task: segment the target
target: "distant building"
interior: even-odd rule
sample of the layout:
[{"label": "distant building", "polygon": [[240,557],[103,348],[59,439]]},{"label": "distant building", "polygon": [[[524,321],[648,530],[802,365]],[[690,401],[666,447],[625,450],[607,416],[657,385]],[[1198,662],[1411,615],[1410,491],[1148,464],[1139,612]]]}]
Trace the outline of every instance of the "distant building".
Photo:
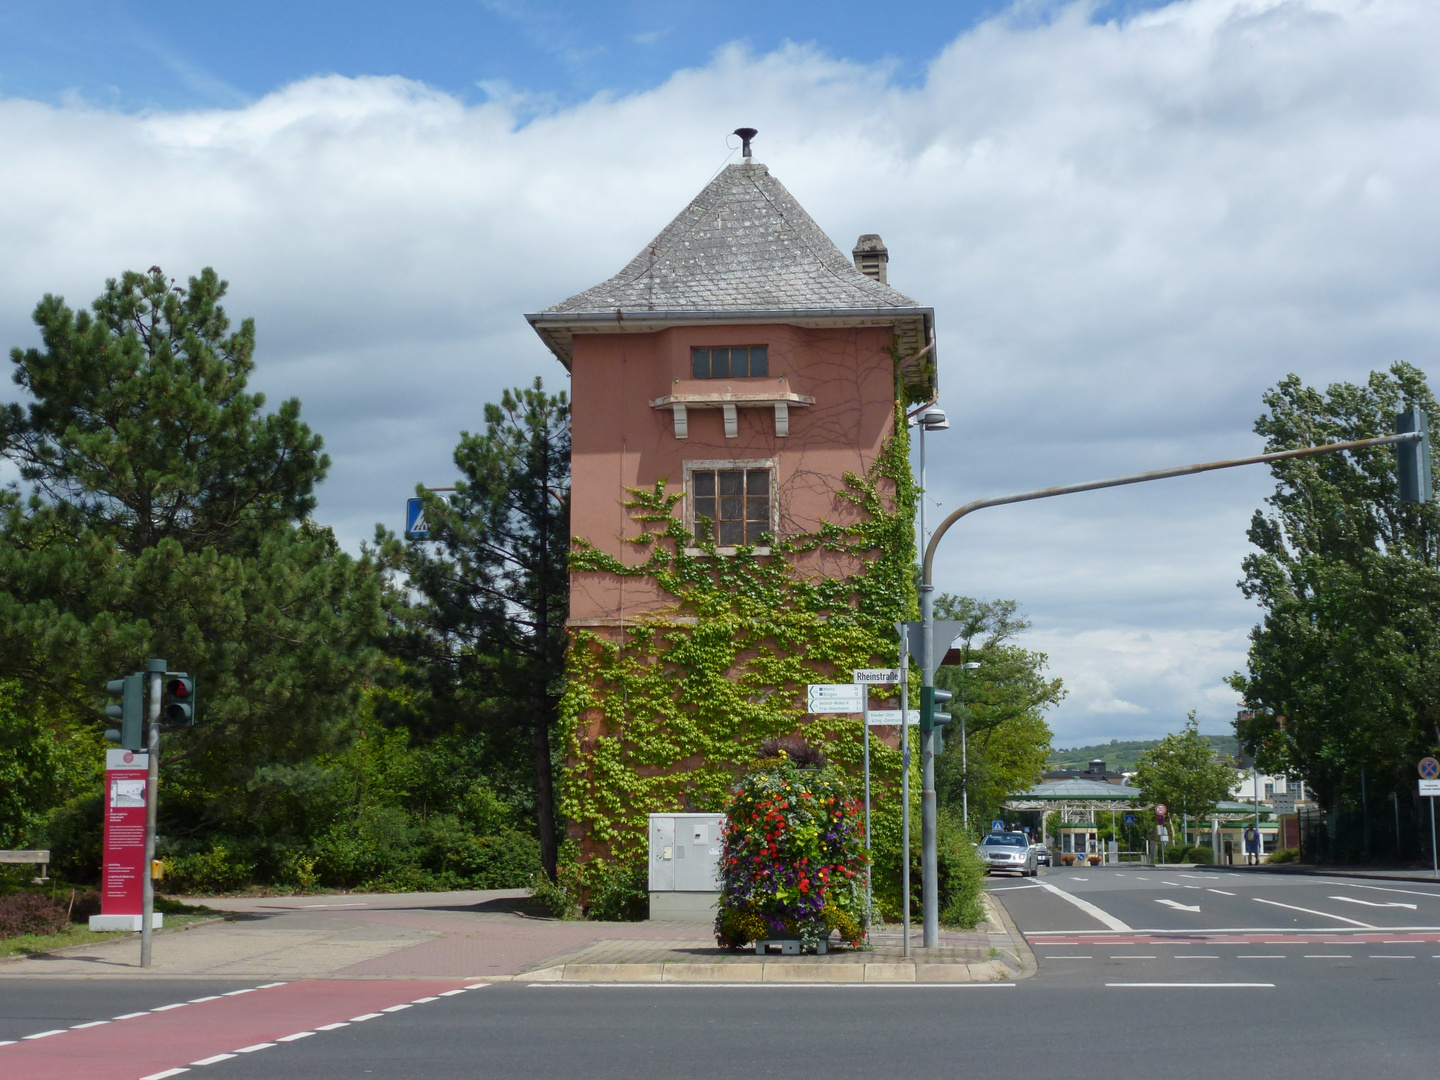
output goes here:
[{"label": "distant building", "polygon": [[1126,773],[1109,771],[1105,759],[1094,759],[1083,769],[1053,769],[1042,774],[1041,781],[1055,781],[1076,779],[1121,785],[1127,783]]}]

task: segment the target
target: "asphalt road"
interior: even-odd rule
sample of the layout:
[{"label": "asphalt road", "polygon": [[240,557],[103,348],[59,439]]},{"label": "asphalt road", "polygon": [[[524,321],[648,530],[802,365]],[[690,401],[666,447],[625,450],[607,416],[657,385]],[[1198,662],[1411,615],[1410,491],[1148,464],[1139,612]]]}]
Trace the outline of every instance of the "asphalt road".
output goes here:
[{"label": "asphalt road", "polygon": [[[603,986],[429,983],[407,980],[321,980],[228,991],[192,980],[172,986],[121,979],[0,979],[0,1023],[8,1039],[30,1024],[59,1033],[0,1047],[0,1074],[43,1080],[186,1076],[186,1080],[259,1080],[353,1078],[707,1078],[911,1076],[975,1079],[1024,1077],[1108,1080],[1127,1077],[1433,1077],[1440,1072],[1440,886],[1188,870],[1056,871],[1038,879],[993,879],[991,885],[1033,945],[1039,974],[1010,984],[943,986]],[[170,991],[189,1004],[94,1028],[62,1030],[139,1005],[142,985],[150,1008]],[[110,1048],[104,1067],[79,1063],[85,1039]]]}]

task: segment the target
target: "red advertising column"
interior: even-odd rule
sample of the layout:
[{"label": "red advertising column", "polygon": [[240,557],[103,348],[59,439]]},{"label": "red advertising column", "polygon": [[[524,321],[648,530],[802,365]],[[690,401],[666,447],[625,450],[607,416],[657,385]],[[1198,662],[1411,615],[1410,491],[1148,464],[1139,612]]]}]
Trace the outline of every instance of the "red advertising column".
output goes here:
[{"label": "red advertising column", "polygon": [[[121,930],[139,931],[142,927],[146,815],[147,754],[121,749],[106,750],[106,767],[104,811],[103,865],[101,891],[101,914],[90,918],[90,929],[94,931]],[[157,915],[153,926],[161,926],[161,916]]]}]

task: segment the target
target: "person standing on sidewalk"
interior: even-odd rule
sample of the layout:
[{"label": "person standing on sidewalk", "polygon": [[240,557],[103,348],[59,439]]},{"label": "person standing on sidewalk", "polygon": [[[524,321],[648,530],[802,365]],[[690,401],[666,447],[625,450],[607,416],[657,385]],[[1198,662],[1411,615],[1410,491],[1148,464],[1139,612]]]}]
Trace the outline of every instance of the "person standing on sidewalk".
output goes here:
[{"label": "person standing on sidewalk", "polygon": [[1259,856],[1259,834],[1254,825],[1247,825],[1244,834],[1244,839],[1247,865],[1258,865],[1260,861]]}]

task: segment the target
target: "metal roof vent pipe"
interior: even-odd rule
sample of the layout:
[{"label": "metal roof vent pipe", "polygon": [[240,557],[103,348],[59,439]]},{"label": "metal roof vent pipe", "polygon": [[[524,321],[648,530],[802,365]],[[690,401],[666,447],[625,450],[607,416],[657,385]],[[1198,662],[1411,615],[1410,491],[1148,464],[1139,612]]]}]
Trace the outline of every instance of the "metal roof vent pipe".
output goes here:
[{"label": "metal roof vent pipe", "polygon": [[887,278],[888,251],[879,234],[865,234],[860,236],[852,252],[855,267],[863,274],[883,284],[888,284]]},{"label": "metal roof vent pipe", "polygon": [[752,155],[751,142],[758,132],[753,128],[743,127],[737,129],[732,133],[742,139],[742,158],[745,163],[752,163]]}]

